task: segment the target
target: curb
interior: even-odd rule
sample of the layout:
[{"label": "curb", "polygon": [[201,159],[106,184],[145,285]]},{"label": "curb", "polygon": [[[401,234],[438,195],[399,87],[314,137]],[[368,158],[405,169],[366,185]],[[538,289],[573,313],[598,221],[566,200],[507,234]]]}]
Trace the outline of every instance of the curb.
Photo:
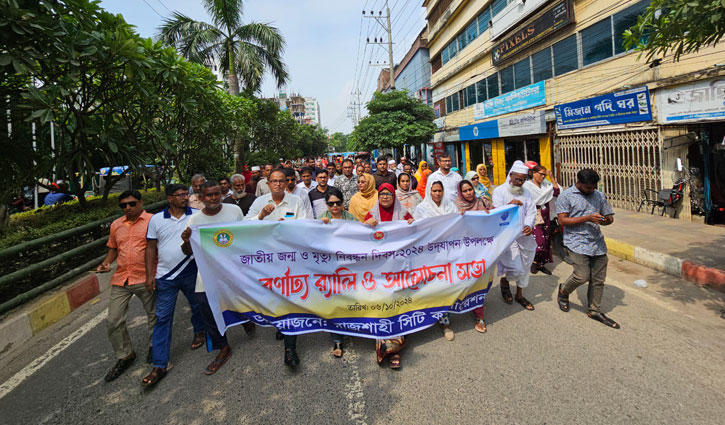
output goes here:
[{"label": "curb", "polygon": [[108,282],[101,282],[95,273],[91,272],[85,276],[76,280],[70,285],[66,285],[59,291],[55,291],[33,302],[27,307],[14,313],[10,312],[0,325],[0,356],[8,352],[16,345],[20,345],[49,326],[57,322],[101,293],[101,289],[108,288]]},{"label": "curb", "polygon": [[703,265],[662,253],[631,245],[624,242],[609,238],[605,238],[605,240],[609,254],[619,257],[624,259],[662,272],[670,275],[679,277],[698,286],[708,286],[718,291],[725,293],[725,271],[709,267]]}]

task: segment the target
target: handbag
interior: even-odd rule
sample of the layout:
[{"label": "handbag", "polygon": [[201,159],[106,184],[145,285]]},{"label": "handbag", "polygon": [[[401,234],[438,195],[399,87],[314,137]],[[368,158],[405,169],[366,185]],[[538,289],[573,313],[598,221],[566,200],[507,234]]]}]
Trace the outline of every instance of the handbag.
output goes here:
[{"label": "handbag", "polygon": [[545,223],[541,211],[541,209],[537,209],[536,214],[534,225],[535,226],[540,225]]}]

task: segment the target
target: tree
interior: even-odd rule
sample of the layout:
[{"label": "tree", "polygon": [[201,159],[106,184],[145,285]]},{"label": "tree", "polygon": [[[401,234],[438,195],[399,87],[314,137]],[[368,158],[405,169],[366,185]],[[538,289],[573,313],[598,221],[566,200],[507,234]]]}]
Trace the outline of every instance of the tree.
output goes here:
[{"label": "tree", "polygon": [[205,8],[211,17],[213,24],[197,21],[176,11],[171,19],[166,19],[160,30],[161,40],[177,48],[182,56],[211,68],[220,67],[228,79],[229,92],[235,95],[240,93],[239,77],[241,77],[244,87],[254,92],[259,89],[265,70],[270,70],[280,88],[287,82],[288,74],[281,57],[284,49],[284,40],[277,29],[268,24],[253,22],[242,25],[243,0],[202,0]]},{"label": "tree", "polygon": [[625,45],[628,49],[633,47],[645,54],[648,62],[657,56],[664,56],[670,52],[674,53],[674,61],[677,62],[682,54],[697,52],[701,48],[717,44],[725,34],[725,0],[653,0],[643,15],[639,16],[636,24],[624,32]]},{"label": "tree", "polygon": [[346,134],[339,132],[334,132],[330,137],[330,147],[334,149],[337,152],[345,152],[350,151],[352,147],[351,143],[352,139],[350,134]]},{"label": "tree", "polygon": [[370,151],[377,148],[394,147],[400,148],[405,144],[422,144],[430,141],[436,130],[433,121],[435,117],[432,109],[419,100],[409,96],[406,90],[383,93],[375,92],[373,98],[366,106],[369,112],[368,116],[361,120],[352,133],[353,143],[351,147],[355,150]]}]

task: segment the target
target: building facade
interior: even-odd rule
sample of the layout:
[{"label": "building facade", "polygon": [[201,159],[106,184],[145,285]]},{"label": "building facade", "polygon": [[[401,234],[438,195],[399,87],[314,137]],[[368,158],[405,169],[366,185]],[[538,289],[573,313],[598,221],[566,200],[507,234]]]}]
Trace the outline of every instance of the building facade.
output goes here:
[{"label": "building facade", "polygon": [[[669,55],[652,64],[637,59],[640,53],[624,50],[622,32],[633,24],[651,2],[638,0],[425,0],[432,94],[439,129],[433,140],[436,151],[449,150],[461,170],[475,169],[476,164],[485,163],[494,184],[501,184],[514,160],[533,160],[556,172],[563,185],[573,184],[577,170],[588,166],[599,171],[603,179],[600,186],[614,206],[635,210],[650,192],[671,188],[675,180],[685,175],[704,184],[692,189],[701,192],[707,221],[718,221],[718,207],[724,204],[725,161],[718,143],[722,142],[725,114],[723,107],[725,48],[720,44],[683,57],[676,64]],[[676,205],[678,218],[690,219],[697,208],[688,199]]]},{"label": "building facade", "polygon": [[319,104],[316,98],[308,97],[304,97],[298,94],[293,94],[289,96],[284,92],[280,92],[276,97],[269,99],[275,102],[282,111],[289,111],[298,123],[304,124],[321,126],[321,118]]}]

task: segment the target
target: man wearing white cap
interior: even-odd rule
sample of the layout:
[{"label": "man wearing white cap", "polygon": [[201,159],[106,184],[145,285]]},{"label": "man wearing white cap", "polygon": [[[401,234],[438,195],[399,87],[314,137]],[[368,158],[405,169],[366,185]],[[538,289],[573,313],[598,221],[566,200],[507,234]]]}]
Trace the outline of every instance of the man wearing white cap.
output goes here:
[{"label": "man wearing white cap", "polygon": [[388,161],[388,168],[389,172],[393,173],[397,176],[396,177],[402,172],[397,168],[396,163],[396,161],[392,159]]},{"label": "man wearing white cap", "polygon": [[251,194],[255,194],[258,182],[261,174],[261,170],[259,166],[251,166],[251,176],[250,181],[246,183],[246,192]]},{"label": "man wearing white cap", "polygon": [[[524,214],[523,223],[524,227],[522,233],[500,257],[497,263],[499,276],[501,276],[500,287],[505,302],[511,304],[514,300],[528,310],[534,310],[534,306],[523,296],[522,289],[528,286],[530,275],[530,268],[533,262],[537,246],[536,242],[532,233],[536,215],[536,204],[528,193],[523,189],[523,185],[526,180],[529,169],[520,161],[515,161],[504,184],[499,186],[494,190],[492,198],[495,207],[500,207],[511,204],[523,207],[520,211]],[[516,296],[512,297],[509,284],[510,281],[515,281],[517,286]]]}]

